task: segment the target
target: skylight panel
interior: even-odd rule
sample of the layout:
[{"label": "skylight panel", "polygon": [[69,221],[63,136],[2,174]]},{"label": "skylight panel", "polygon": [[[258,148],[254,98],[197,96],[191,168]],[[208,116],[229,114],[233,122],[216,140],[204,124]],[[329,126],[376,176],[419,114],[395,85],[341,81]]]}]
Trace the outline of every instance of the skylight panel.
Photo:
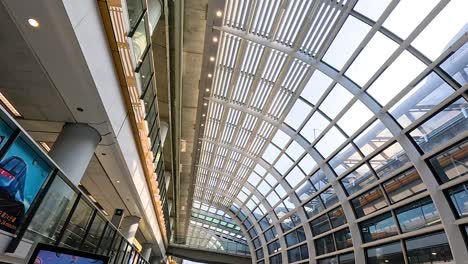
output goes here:
[{"label": "skylight panel", "polygon": [[341,69],[349,58],[359,45],[366,35],[370,30],[370,26],[351,16],[349,16],[327,51],[323,59],[326,63],[338,70],[342,70]]},{"label": "skylight panel", "polygon": [[269,144],[264,153],[262,157],[264,160],[271,164],[272,164],[277,157],[280,153],[280,151],[278,148],[271,144]]},{"label": "skylight panel", "polygon": [[294,163],[287,155],[283,154],[281,156],[275,164],[274,167],[281,175],[284,175],[291,167]]},{"label": "skylight panel", "polygon": [[286,123],[294,129],[297,130],[311,110],[311,106],[310,106],[300,99],[298,99],[295,103],[294,105],[285,119],[285,123]]},{"label": "skylight panel", "polygon": [[298,158],[305,152],[304,148],[295,141],[292,141],[291,143],[286,150],[286,153],[294,160],[300,159]]},{"label": "skylight panel", "polygon": [[252,28],[252,32],[263,37],[268,37],[272,28],[274,20],[278,11],[281,2],[278,0],[259,0],[257,6],[256,11],[253,22]]},{"label": "skylight panel", "polygon": [[301,97],[302,97],[309,102],[314,105],[316,105],[318,101],[323,94],[332,82],[333,80],[318,70],[315,70],[315,71],[307,83],[302,93],[301,92]]},{"label": "skylight panel", "polygon": [[435,7],[439,0],[425,0],[423,4],[418,1],[407,0],[400,1],[396,7],[382,25],[403,39],[406,39],[410,34],[429,13]]},{"label": "skylight panel", "polygon": [[342,133],[335,127],[332,127],[315,146],[315,147],[320,153],[325,159],[342,144],[346,139]]},{"label": "skylight panel", "polygon": [[280,184],[276,186],[275,189],[275,190],[280,197],[284,197],[287,193],[281,185]]},{"label": "skylight panel", "polygon": [[257,173],[252,172],[247,181],[255,187],[256,187],[259,182],[261,181],[261,177],[256,174]]},{"label": "skylight panel", "polygon": [[464,0],[452,0],[422,32],[411,44],[432,60],[435,60],[446,48],[463,34],[468,31],[468,22],[466,10],[468,10],[468,1]]},{"label": "skylight panel", "polygon": [[307,140],[311,143],[315,140],[328,125],[330,122],[318,111],[316,111],[307,122],[299,133]]},{"label": "skylight panel", "polygon": [[404,51],[381,75],[368,89],[368,93],[376,99],[381,105],[385,105],[414,79],[426,66],[422,62],[407,51]]},{"label": "skylight panel", "polygon": [[339,84],[336,84],[335,86],[322,103],[319,108],[330,118],[333,119],[337,116],[339,112],[343,110],[347,103],[351,100],[353,96],[349,91]]},{"label": "skylight panel", "polygon": [[384,63],[390,56],[398,47],[397,43],[393,41],[378,31],[361,52],[348,69],[345,74],[347,76],[356,83],[362,87]]},{"label": "skylight panel", "polygon": [[274,186],[277,182],[275,178],[269,173],[265,176],[265,180],[272,186]]},{"label": "skylight panel", "polygon": [[308,154],[301,159],[301,160],[298,165],[306,174],[310,174],[317,165],[317,164],[313,158]]},{"label": "skylight panel", "polygon": [[275,135],[272,139],[272,142],[277,145],[280,149],[284,148],[291,138],[286,134],[282,131],[278,129]]},{"label": "skylight panel", "polygon": [[293,188],[301,182],[305,177],[305,176],[301,170],[297,167],[294,167],[291,171],[286,177],[286,179],[289,184]]},{"label": "skylight panel", "polygon": [[352,105],[338,122],[339,127],[343,129],[345,133],[349,136],[353,135],[357,130],[373,116],[373,113],[359,100]]},{"label": "skylight panel", "polygon": [[286,60],[286,54],[276,50],[272,50],[274,51],[271,51],[266,64],[267,66],[264,70],[261,76],[261,78],[271,82],[275,82]]},{"label": "skylight panel", "polygon": [[254,171],[258,173],[258,174],[262,176],[266,173],[266,169],[262,166],[258,164],[254,167]]},{"label": "skylight panel", "polygon": [[276,205],[280,200],[280,197],[275,193],[277,192],[270,192],[267,197],[267,200],[270,204],[272,206]]},{"label": "skylight panel", "polygon": [[266,196],[267,193],[271,190],[271,186],[270,186],[264,181],[262,181],[258,187],[259,192],[264,196]]},{"label": "skylight panel", "polygon": [[355,6],[354,5],[354,10],[360,13],[373,20],[373,21],[377,21],[385,10],[391,1],[392,0],[377,0],[379,1],[371,0],[359,0]]}]

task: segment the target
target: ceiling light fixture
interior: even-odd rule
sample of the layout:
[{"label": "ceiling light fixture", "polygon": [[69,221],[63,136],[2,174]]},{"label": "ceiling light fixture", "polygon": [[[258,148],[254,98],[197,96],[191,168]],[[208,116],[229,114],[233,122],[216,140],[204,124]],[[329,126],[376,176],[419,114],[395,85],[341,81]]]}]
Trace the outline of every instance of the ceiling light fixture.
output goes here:
[{"label": "ceiling light fixture", "polygon": [[208,88],[206,88],[206,92],[209,92],[211,90]]},{"label": "ceiling light fixture", "polygon": [[32,18],[30,18],[29,17],[28,22],[30,25],[31,26],[35,28],[38,28],[40,24],[39,23],[36,19]]},{"label": "ceiling light fixture", "polygon": [[203,114],[202,113],[202,117],[205,117],[207,115]]},{"label": "ceiling light fixture", "polygon": [[120,183],[120,180],[117,180],[116,183]]},{"label": "ceiling light fixture", "polygon": [[218,38],[217,37],[213,37],[213,39],[212,39],[214,43],[217,43],[218,42]]},{"label": "ceiling light fixture", "polygon": [[206,76],[208,76],[208,78],[212,78],[212,74],[210,73]]},{"label": "ceiling light fixture", "polygon": [[18,111],[5,96],[1,93],[0,94],[0,100],[10,111],[16,117],[21,117],[21,115]]},{"label": "ceiling light fixture", "polygon": [[207,103],[205,101],[204,106],[207,106]]},{"label": "ceiling light fixture", "polygon": [[222,15],[222,11],[218,10],[216,13],[217,18],[218,17],[221,17]]},{"label": "ceiling light fixture", "polygon": [[43,142],[40,142],[40,144],[44,149],[45,150],[47,151],[45,152],[49,152],[50,151],[50,147],[46,144],[48,143]]},{"label": "ceiling light fixture", "polygon": [[212,62],[216,61],[215,60],[215,59],[212,55],[210,58],[211,63]]}]

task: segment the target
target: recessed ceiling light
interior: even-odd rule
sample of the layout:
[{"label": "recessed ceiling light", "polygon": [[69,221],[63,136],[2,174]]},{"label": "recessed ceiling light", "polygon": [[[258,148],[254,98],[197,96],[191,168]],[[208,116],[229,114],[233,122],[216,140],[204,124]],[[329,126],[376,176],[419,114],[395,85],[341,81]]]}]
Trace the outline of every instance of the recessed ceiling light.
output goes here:
[{"label": "recessed ceiling light", "polygon": [[117,180],[116,183],[120,183],[120,180]]},{"label": "recessed ceiling light", "polygon": [[205,117],[207,115],[203,114],[202,113],[202,117]]},{"label": "recessed ceiling light", "polygon": [[433,254],[434,256],[438,254],[436,252],[432,252],[432,256]]},{"label": "recessed ceiling light", "polygon": [[206,88],[206,92],[209,92],[211,90],[208,88]]},{"label": "recessed ceiling light", "polygon": [[210,58],[211,63],[212,62],[216,61],[215,60],[215,59],[212,55]]},{"label": "recessed ceiling light", "polygon": [[207,106],[207,103],[205,101],[204,106]]},{"label": "recessed ceiling light", "polygon": [[208,76],[208,78],[212,78],[212,74],[210,73],[206,76]]},{"label": "recessed ceiling light", "polygon": [[216,13],[217,18],[218,17],[221,17],[222,15],[222,11],[218,10]]},{"label": "recessed ceiling light", "polygon": [[212,39],[214,43],[217,43],[218,42],[218,38],[217,37],[213,37],[213,39]]},{"label": "recessed ceiling light", "polygon": [[201,124],[202,128],[204,125],[205,124]]},{"label": "recessed ceiling light", "polygon": [[32,18],[30,18],[29,17],[28,22],[31,26],[35,28],[39,27],[40,24],[39,23],[36,19]]}]

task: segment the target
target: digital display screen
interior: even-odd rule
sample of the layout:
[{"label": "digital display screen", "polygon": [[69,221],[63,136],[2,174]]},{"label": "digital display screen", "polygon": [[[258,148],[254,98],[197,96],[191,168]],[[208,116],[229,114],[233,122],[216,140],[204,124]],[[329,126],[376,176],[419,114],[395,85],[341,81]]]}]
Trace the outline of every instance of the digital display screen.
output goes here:
[{"label": "digital display screen", "polygon": [[104,264],[104,261],[96,259],[73,255],[61,253],[45,250],[40,250],[37,255],[33,263],[36,264]]}]

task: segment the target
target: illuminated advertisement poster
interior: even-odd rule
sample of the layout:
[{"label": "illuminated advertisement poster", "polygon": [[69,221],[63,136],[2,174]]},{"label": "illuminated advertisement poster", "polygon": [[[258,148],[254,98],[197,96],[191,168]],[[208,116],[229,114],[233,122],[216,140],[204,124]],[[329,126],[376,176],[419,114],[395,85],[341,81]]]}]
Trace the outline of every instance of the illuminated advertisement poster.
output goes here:
[{"label": "illuminated advertisement poster", "polygon": [[4,156],[0,159],[0,229],[9,232],[14,233],[19,225],[22,221],[24,216],[51,170],[50,166],[19,136],[13,143],[6,152]]},{"label": "illuminated advertisement poster", "polygon": [[66,254],[50,251],[45,250],[41,250],[34,261],[34,264],[104,264],[104,260],[98,260],[81,256],[78,256]]}]

